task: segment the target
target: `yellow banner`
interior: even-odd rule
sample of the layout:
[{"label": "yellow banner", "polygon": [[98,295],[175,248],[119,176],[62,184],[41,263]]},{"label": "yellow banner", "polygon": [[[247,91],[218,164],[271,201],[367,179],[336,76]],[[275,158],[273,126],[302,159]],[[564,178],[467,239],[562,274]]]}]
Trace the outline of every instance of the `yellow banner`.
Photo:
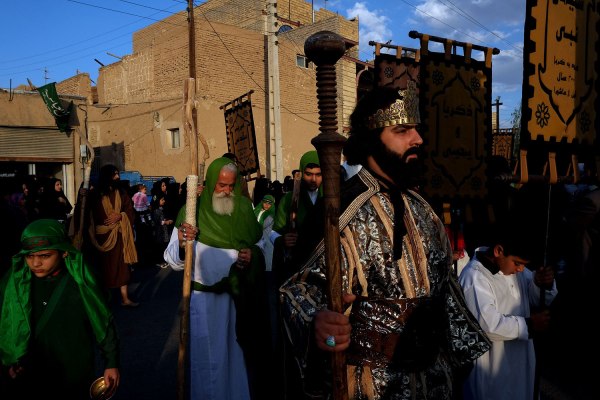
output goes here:
[{"label": "yellow banner", "polygon": [[[594,105],[597,100],[597,70],[595,66],[598,61],[597,51],[599,14],[597,0],[541,0],[534,4],[529,1],[525,39],[531,47],[526,49],[525,76],[524,81],[529,85],[524,90],[523,102],[524,110],[529,117],[524,123],[530,140],[534,140],[541,136],[546,143],[554,139],[558,142],[564,139],[570,144],[576,139],[581,143],[593,143],[595,138],[596,120],[596,111]],[[521,139],[527,139],[526,134]]]}]

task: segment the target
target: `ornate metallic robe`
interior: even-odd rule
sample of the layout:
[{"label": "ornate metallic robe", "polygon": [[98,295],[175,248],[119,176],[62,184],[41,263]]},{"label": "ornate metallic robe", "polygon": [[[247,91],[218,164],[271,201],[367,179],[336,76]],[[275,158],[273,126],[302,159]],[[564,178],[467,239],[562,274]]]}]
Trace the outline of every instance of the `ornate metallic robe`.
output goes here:
[{"label": "ornate metallic robe", "polygon": [[[394,209],[388,194],[381,191],[379,182],[364,168],[355,178],[361,188],[340,217],[343,290],[357,295],[357,299],[346,312],[352,324],[351,346],[347,352],[348,391],[350,399],[451,399],[454,369],[467,365],[489,349],[489,341],[465,305],[462,292],[452,272],[452,251],[442,223],[427,202],[414,192],[408,191],[402,195],[405,207],[404,220],[408,233],[403,238],[402,257],[395,261],[393,255],[393,233]],[[285,328],[302,376],[304,392],[316,398],[329,398],[331,377],[326,371],[330,358],[315,346],[312,322],[315,313],[327,305],[326,292],[324,245],[322,240],[302,268],[280,287],[280,298]]]}]

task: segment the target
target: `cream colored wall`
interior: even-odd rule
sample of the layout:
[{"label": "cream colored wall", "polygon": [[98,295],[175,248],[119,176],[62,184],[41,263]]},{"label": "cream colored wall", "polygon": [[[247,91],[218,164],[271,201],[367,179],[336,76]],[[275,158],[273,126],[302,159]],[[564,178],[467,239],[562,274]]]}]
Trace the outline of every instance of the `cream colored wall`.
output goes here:
[{"label": "cream colored wall", "polygon": [[20,126],[43,127],[53,128],[56,127],[54,119],[47,109],[38,92],[15,93],[11,101],[9,92],[0,91],[0,124],[7,126]]}]

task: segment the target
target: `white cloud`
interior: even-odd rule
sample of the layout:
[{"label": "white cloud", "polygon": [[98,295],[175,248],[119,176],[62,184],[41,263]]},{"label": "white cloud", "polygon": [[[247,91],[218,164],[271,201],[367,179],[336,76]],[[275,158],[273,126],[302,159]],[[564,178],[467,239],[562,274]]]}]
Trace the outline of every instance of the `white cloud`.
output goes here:
[{"label": "white cloud", "polygon": [[357,2],[351,8],[346,10],[347,18],[353,18],[358,16],[359,20],[359,36],[360,40],[359,47],[361,54],[365,54],[371,51],[371,47],[368,45],[369,41],[373,41],[381,43],[385,43],[393,38],[393,34],[391,30],[388,26],[390,19],[384,14],[385,12],[381,10],[368,10],[366,3],[361,2]]},{"label": "white cloud", "polygon": [[[410,0],[405,2],[396,0],[329,0],[327,4],[337,7],[340,11],[345,10],[348,18],[359,16],[361,60],[372,56],[372,47],[367,44],[371,40],[382,43],[392,40],[392,44],[408,47],[419,47],[418,41],[408,38],[408,31],[413,30],[426,34],[501,49],[500,55],[493,56],[493,98],[500,95],[504,104],[503,109],[512,110],[518,104],[521,96],[523,60],[522,55],[526,2],[522,0]],[[430,41],[431,51],[441,51],[441,47]],[[473,50],[473,56],[478,59],[482,59],[483,53]]]}]

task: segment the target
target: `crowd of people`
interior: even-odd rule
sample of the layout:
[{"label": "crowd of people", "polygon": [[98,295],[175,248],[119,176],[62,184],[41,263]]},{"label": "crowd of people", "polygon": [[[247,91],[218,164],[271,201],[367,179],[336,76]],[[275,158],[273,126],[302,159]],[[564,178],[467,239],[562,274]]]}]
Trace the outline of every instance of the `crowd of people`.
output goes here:
[{"label": "crowd of people", "polygon": [[[44,398],[84,399],[94,374],[94,347],[101,353],[108,394],[115,393],[119,384],[119,341],[106,295],[112,290],[119,294],[121,307],[138,308],[128,289],[133,268],[152,266],[182,271],[187,256],[193,257],[189,338],[189,391],[191,399],[331,399],[334,376],[343,376],[349,399],[532,399],[537,394],[535,341],[552,327],[554,303],[570,306],[576,299],[558,300],[562,291],[578,300],[577,284],[597,275],[600,203],[596,186],[570,198],[559,219],[573,241],[563,255],[571,270],[559,289],[554,266],[545,258],[541,261],[525,212],[489,227],[485,245],[470,249],[466,264],[456,269],[457,249],[447,227],[419,189],[423,170],[419,110],[410,86],[404,91],[377,87],[360,99],[350,118],[350,130],[340,166],[339,254],[343,310],[330,309],[324,224],[323,175],[317,151],[305,151],[297,168],[281,183],[258,178],[252,194],[231,153],[210,162],[204,182],[195,189],[199,197],[191,225],[184,204],[188,187],[163,179],[150,190],[142,183],[133,188],[122,186],[116,166],[104,165],[95,188],[81,191],[74,209],[63,194],[60,180],[49,180],[39,201],[32,200],[30,183],[3,196],[3,214],[15,221],[15,231],[5,235],[0,292],[0,343],[2,399],[39,394],[40,383],[47,382]],[[81,249],[73,248],[68,215],[76,227],[82,195],[87,198],[89,212],[84,222],[86,238]],[[346,359],[341,371],[332,370],[332,354],[343,352]],[[186,242],[194,241],[193,255],[186,254]],[[75,354],[65,343],[82,349]],[[590,291],[583,298],[591,303]]]}]

